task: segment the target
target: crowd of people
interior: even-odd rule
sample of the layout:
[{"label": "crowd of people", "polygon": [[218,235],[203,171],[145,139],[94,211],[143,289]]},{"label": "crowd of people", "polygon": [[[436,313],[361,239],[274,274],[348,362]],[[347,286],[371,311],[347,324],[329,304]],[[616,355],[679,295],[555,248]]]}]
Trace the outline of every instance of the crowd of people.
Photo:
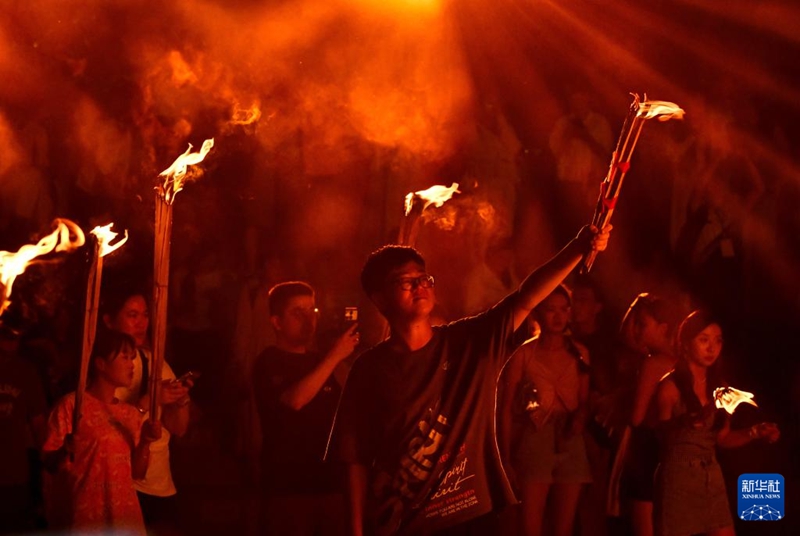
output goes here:
[{"label": "crowd of people", "polygon": [[[463,194],[445,206],[447,225],[429,225],[419,244],[438,280],[418,250],[390,245],[371,254],[361,272],[364,299],[356,299],[354,245],[385,243],[394,220],[384,201],[417,185],[424,158],[375,150],[364,166],[364,183],[387,186],[363,205],[375,210],[345,216],[325,205],[316,212],[368,222],[342,242],[306,229],[318,201],[301,196],[325,190],[285,178],[299,176],[329,184],[275,155],[278,171],[241,173],[260,194],[234,194],[211,182],[193,185],[192,217],[176,218],[168,354],[159,377],[157,415],[151,415],[149,380],[153,377],[147,290],[150,207],[103,195],[111,181],[78,180],[74,192],[48,174],[48,131],[32,116],[19,129],[32,148],[14,188],[0,200],[0,234],[12,244],[40,229],[59,210],[91,219],[122,214],[133,225],[123,264],[142,285],[111,277],[102,290],[102,313],[85,392],[75,393],[79,305],[64,296],[84,282],[53,263],[35,285],[17,284],[14,307],[0,321],[0,525],[5,532],[84,529],[163,534],[212,533],[216,528],[180,525],[189,515],[206,520],[175,477],[175,444],[212,420],[216,429],[193,438],[204,446],[217,442],[236,463],[219,467],[219,472],[242,471],[235,484],[257,490],[258,499],[235,510],[255,510],[250,533],[283,535],[342,534],[635,534],[731,534],[734,525],[720,448],[776,443],[781,433],[767,409],[741,408],[734,419],[715,407],[714,389],[730,385],[720,366],[760,345],[771,351],[769,336],[798,320],[796,177],[763,152],[739,150],[758,131],[779,151],[790,152],[787,133],[758,124],[754,105],[740,102],[741,119],[700,101],[687,103],[687,125],[651,130],[657,142],[640,145],[639,180],[628,180],[614,240],[620,247],[603,254],[591,277],[572,275],[582,256],[607,244],[610,229],[576,229],[591,215],[613,143],[611,124],[586,90],[571,91],[563,114],[532,149],[500,107],[485,106],[474,137],[452,168]],[[523,278],[553,243],[570,241],[563,251]],[[345,317],[330,314],[336,299],[365,306]],[[617,322],[613,310],[629,302],[631,286],[640,293]],[[193,473],[202,484],[214,465],[201,457],[206,466]],[[241,170],[229,162],[219,175],[239,175]],[[304,153],[300,134],[288,155]],[[218,525],[235,522],[229,512],[220,512]],[[349,174],[342,189],[358,190]]]},{"label": "crowd of people", "polygon": [[[739,447],[755,441],[776,443],[781,433],[772,421],[732,428],[730,416],[715,405],[715,389],[729,387],[721,371],[724,322],[705,310],[679,311],[679,305],[645,292],[636,297],[617,329],[602,321],[603,291],[587,276],[570,276],[586,254],[605,249],[612,229],[585,227],[559,253],[527,276],[519,287],[485,312],[441,325],[435,315],[436,285],[420,252],[408,246],[383,246],[368,257],[361,274],[361,286],[385,323],[385,340],[359,355],[360,321],[352,316],[326,349],[316,345],[319,315],[314,288],[302,281],[285,281],[268,291],[268,317],[276,340],[257,357],[250,380],[263,434],[260,463],[259,533],[279,535],[351,534],[466,535],[509,534],[570,536],[575,533],[649,535],[733,534],[733,521],[716,449]],[[152,373],[147,300],[142,292],[125,287],[107,289],[85,391],[67,393],[48,408],[38,375],[18,354],[20,335],[5,321],[2,330],[2,366],[4,447],[3,530],[14,534],[37,529],[135,534],[181,534],[170,467],[170,437],[187,433],[194,374],[177,377],[164,362],[155,415],[151,415],[148,384]],[[30,446],[37,452],[33,471],[28,471]],[[38,495],[42,512],[33,510]]]}]

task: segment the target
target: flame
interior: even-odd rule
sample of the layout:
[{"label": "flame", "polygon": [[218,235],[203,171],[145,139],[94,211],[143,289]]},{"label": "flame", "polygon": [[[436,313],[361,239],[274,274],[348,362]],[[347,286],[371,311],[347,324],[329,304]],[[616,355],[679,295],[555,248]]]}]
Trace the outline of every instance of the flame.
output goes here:
[{"label": "flame", "polygon": [[405,199],[405,214],[408,215],[411,211],[415,198],[422,199],[425,203],[422,209],[423,211],[433,203],[436,208],[440,207],[456,193],[462,193],[458,190],[459,184],[453,182],[449,188],[442,185],[435,185],[425,190],[409,193]]},{"label": "flame", "polygon": [[260,107],[260,102],[256,101],[248,110],[241,107],[237,101],[234,105],[231,122],[232,124],[245,125],[251,124],[257,121],[261,118],[262,114]]},{"label": "flame", "polygon": [[70,252],[85,244],[85,237],[83,231],[72,221],[65,219],[55,219],[56,229],[50,234],[44,237],[36,244],[24,245],[15,253],[0,250],[0,315],[10,304],[9,298],[16,277],[22,274],[35,258],[51,252]]},{"label": "flame", "polygon": [[214,138],[204,141],[199,152],[192,152],[192,144],[190,144],[186,152],[179,156],[171,166],[158,175],[166,178],[163,187],[165,200],[170,204],[173,200],[175,195],[182,190],[186,177],[189,166],[199,164],[214,146]]},{"label": "flame", "polygon": [[685,111],[676,104],[668,101],[647,101],[645,95],[645,100],[639,104],[637,116],[646,119],[658,118],[659,121],[667,121],[671,119],[683,119]]},{"label": "flame", "polygon": [[758,407],[753,399],[754,395],[751,393],[743,391],[730,387],[724,387],[722,388],[716,388],[713,393],[713,396],[715,400],[715,406],[726,410],[729,414],[733,414],[737,406],[742,403],[746,403],[756,407]]},{"label": "flame", "polygon": [[128,239],[128,231],[124,230],[124,237],[112,245],[111,242],[120,234],[112,231],[111,228],[114,224],[110,222],[107,226],[96,226],[90,233],[96,237],[99,245],[99,256],[103,257],[120,248]]}]

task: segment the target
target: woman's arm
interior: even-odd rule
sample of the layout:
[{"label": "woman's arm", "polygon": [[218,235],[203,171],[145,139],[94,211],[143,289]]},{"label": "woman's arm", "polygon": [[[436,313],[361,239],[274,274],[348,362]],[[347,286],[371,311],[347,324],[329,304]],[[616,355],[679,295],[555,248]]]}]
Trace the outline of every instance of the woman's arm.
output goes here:
[{"label": "woman's arm", "polygon": [[56,450],[46,450],[42,451],[42,464],[45,469],[52,474],[57,472],[61,468],[62,464],[66,462],[67,458],[74,455],[74,440],[72,434],[68,434],[64,437],[63,444]]},{"label": "woman's arm", "polygon": [[666,422],[672,420],[674,413],[674,409],[680,400],[680,393],[675,383],[671,380],[664,380],[659,383],[656,390],[656,399],[658,418],[659,422]]},{"label": "woman's arm", "polygon": [[[637,378],[636,388],[632,410],[630,424],[635,427],[641,425],[645,418],[659,383],[665,374],[669,372],[669,368],[663,366],[660,360],[654,356],[646,356],[643,362],[640,373]],[[674,383],[670,382],[673,387]]]},{"label": "woman's arm", "polygon": [[717,433],[717,444],[723,448],[736,448],[746,445],[755,440],[764,438],[769,443],[775,443],[780,438],[780,432],[776,424],[763,422],[744,429],[731,430],[730,425],[730,419],[727,415],[722,429]]}]

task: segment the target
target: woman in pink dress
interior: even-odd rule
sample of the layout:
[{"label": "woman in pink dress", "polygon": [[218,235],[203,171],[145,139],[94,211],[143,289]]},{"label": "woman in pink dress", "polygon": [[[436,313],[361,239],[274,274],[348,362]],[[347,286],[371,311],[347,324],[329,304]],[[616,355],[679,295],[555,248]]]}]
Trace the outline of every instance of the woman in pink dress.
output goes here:
[{"label": "woman in pink dress", "polygon": [[72,431],[73,412],[75,407],[75,393],[68,394],[55,405],[49,418],[47,439],[43,448],[44,465],[55,474],[51,481],[49,522],[53,528],[103,531],[113,528],[117,534],[146,534],[139,503],[133,485],[133,478],[143,476],[147,469],[150,443],[160,437],[161,431],[158,422],[146,421],[143,426],[141,414],[135,407],[120,402],[113,396],[116,388],[129,386],[132,380],[136,345],[130,336],[119,333],[102,331],[98,333],[89,364],[90,382],[85,392],[77,434]]}]

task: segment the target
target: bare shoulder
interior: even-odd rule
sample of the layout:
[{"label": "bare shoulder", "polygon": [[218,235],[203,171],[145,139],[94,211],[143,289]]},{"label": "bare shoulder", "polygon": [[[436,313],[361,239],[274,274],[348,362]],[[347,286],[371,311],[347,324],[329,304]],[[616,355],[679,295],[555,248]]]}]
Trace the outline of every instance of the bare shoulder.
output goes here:
[{"label": "bare shoulder", "polygon": [[675,359],[666,354],[652,354],[645,357],[642,366],[642,374],[656,381],[663,379],[666,375],[674,369]]},{"label": "bare shoulder", "polygon": [[657,390],[657,397],[660,402],[670,402],[677,403],[680,398],[680,393],[674,381],[670,378],[666,378],[659,382]]}]

